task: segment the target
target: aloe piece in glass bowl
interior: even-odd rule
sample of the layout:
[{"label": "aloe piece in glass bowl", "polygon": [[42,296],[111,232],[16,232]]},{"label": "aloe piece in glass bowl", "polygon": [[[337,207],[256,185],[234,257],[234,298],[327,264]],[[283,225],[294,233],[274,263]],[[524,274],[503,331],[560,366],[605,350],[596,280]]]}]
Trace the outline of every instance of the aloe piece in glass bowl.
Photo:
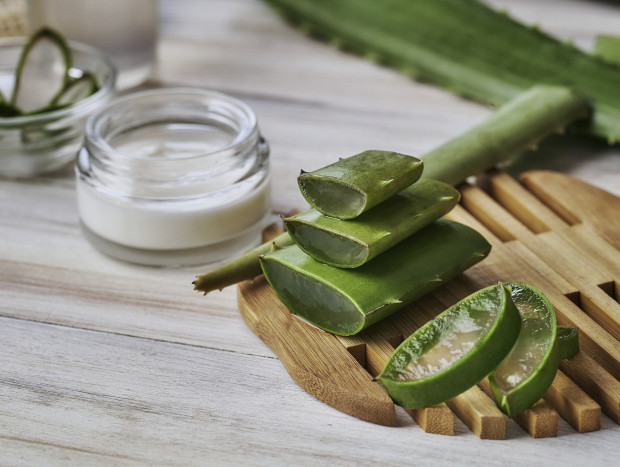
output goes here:
[{"label": "aloe piece in glass bowl", "polygon": [[[59,169],[69,162],[74,160],[83,143],[85,124],[87,117],[108,102],[114,94],[116,73],[111,61],[107,56],[91,46],[70,41],[66,43],[71,59],[68,63],[62,53],[51,54],[39,63],[30,63],[27,77],[23,76],[19,91],[23,98],[19,100],[15,98],[16,71],[25,46],[31,39],[23,37],[0,39],[0,175],[18,178],[32,177]],[[46,95],[46,86],[51,88],[82,80],[84,76],[96,79],[97,90],[86,97],[59,105],[51,101],[62,93],[62,89],[50,94],[50,103],[39,106],[30,104],[28,109],[19,109],[19,103],[38,95]],[[66,79],[57,78],[66,71]]]}]

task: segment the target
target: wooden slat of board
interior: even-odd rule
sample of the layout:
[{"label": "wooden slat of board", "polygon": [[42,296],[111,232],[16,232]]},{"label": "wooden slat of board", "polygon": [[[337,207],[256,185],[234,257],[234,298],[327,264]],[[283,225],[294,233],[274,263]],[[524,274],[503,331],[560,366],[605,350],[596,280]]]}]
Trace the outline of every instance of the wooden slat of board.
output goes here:
[{"label": "wooden slat of board", "polygon": [[565,420],[579,432],[583,433],[600,429],[601,421],[601,407],[562,372],[558,371],[552,385],[543,398],[552,405]]},{"label": "wooden slat of board", "polygon": [[308,325],[290,313],[282,303],[278,301],[262,275],[255,280],[242,283],[238,285],[238,297],[240,311],[247,325],[273,350],[297,384],[321,400],[359,418],[380,424],[395,425],[395,411],[393,403],[387,395],[338,340],[335,336]]}]

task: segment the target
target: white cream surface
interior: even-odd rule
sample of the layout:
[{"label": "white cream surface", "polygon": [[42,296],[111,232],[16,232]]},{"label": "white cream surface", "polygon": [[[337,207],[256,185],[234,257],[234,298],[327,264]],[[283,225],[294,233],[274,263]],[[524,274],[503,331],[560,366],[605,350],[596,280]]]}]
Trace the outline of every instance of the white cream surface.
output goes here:
[{"label": "white cream surface", "polygon": [[83,224],[90,230],[109,241],[135,248],[158,250],[186,249],[214,244],[233,238],[252,228],[256,228],[270,213],[270,182],[268,176],[257,187],[239,196],[230,196],[225,193],[192,200],[143,200],[138,198],[110,196],[98,191],[80,178],[77,181],[78,210]]}]

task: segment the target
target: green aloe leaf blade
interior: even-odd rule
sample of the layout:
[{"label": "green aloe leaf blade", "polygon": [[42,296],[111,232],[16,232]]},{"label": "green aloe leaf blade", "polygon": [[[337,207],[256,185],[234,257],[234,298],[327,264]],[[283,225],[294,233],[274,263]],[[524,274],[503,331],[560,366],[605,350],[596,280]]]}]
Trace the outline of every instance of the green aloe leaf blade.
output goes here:
[{"label": "green aloe leaf blade", "polygon": [[436,84],[456,93],[484,103],[499,105],[534,85],[541,84],[566,86],[575,90],[593,103],[595,110],[592,120],[584,130],[614,142],[620,137],[620,67],[583,52],[535,28],[523,25],[503,13],[494,10],[475,0],[266,0],[293,23],[299,25],[316,37],[341,44],[343,49],[371,57],[381,63],[402,71],[418,79]]},{"label": "green aloe leaf blade", "polygon": [[288,232],[299,247],[306,253],[318,261],[337,267],[350,268],[358,267],[369,261],[450,211],[460,199],[460,193],[451,186],[434,180],[424,179],[413,184],[374,208],[353,219],[346,221],[323,215],[314,209],[283,220]]},{"label": "green aloe leaf blade", "polygon": [[350,269],[335,268],[319,262],[307,255],[296,245],[276,250],[261,257],[261,265],[267,279],[279,298],[291,311],[324,330],[341,335],[352,335],[395,312],[416,299],[436,288],[486,257],[491,247],[484,237],[470,227],[451,221],[440,219],[358,268]]}]

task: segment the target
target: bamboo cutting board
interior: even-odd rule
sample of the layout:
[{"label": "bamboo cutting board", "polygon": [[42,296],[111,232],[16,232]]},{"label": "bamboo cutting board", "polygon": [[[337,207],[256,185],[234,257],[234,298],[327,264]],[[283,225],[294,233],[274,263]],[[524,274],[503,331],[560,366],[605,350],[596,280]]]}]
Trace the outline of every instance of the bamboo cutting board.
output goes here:
[{"label": "bamboo cutting board", "polygon": [[[545,171],[524,173],[519,182],[501,172],[490,173],[483,186],[461,185],[462,201],[447,217],[476,228],[494,245],[489,257],[454,280],[392,316],[353,337],[338,337],[314,328],[292,314],[277,298],[262,276],[238,285],[239,308],[247,326],[274,351],[296,383],[315,397],[348,414],[377,424],[394,425],[396,420],[395,405],[374,379],[395,347],[418,327],[470,293],[499,281],[521,281],[541,289],[553,303],[559,324],[576,325],[580,331],[580,351],[575,357],[562,361],[557,377],[545,397],[533,407],[513,419],[534,437],[548,437],[557,435],[559,416],[581,433],[600,429],[601,410],[616,422],[620,423],[620,269],[620,198],[566,175]],[[506,431],[506,418],[485,393],[489,387],[483,380],[479,385],[443,404],[424,409],[405,409],[426,432],[453,435],[454,416],[459,417],[479,438],[504,439]]]}]

